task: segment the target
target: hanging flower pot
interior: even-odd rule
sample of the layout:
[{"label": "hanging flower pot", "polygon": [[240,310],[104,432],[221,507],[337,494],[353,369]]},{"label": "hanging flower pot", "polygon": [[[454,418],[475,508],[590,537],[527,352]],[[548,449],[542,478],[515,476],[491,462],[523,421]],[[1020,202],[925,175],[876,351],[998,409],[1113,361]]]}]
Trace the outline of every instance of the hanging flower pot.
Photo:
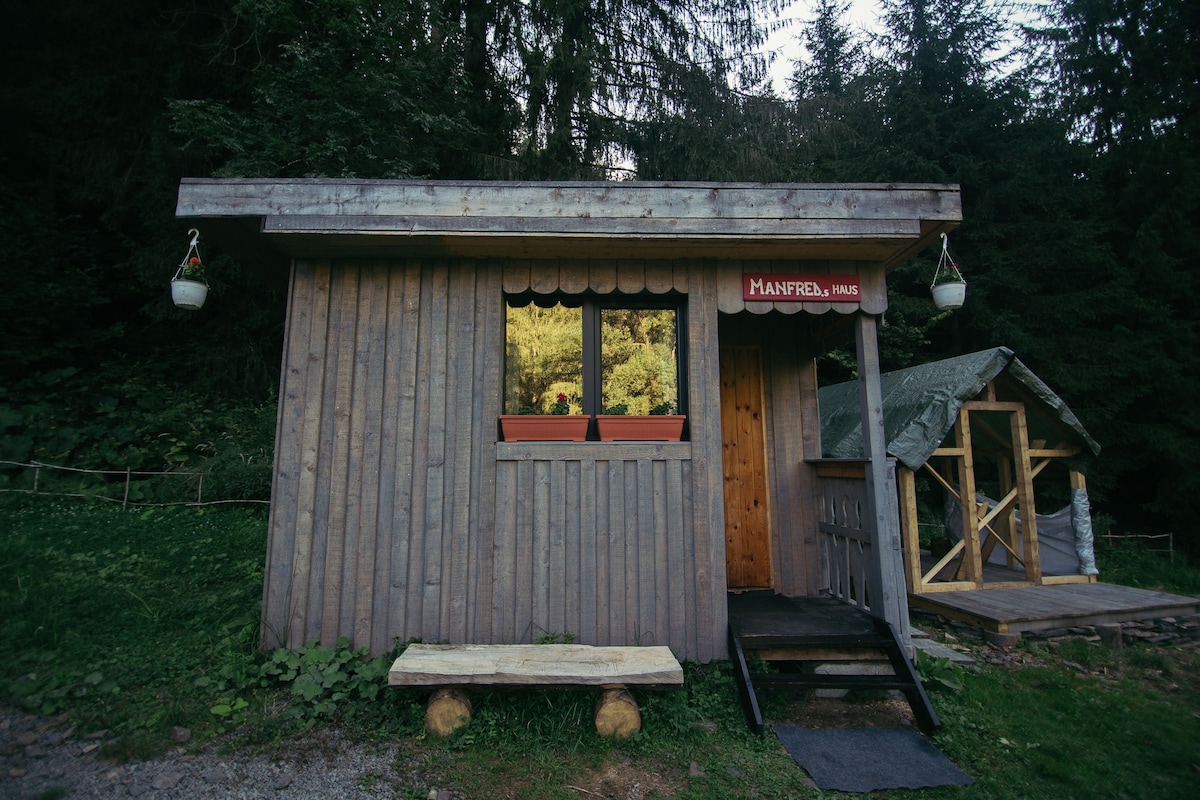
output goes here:
[{"label": "hanging flower pot", "polygon": [[964,280],[932,285],[931,290],[935,306],[940,310],[954,310],[962,307],[965,300],[966,284]]},{"label": "hanging flower pot", "polygon": [[940,310],[954,310],[962,307],[965,301],[966,284],[956,262],[951,259],[948,253],[948,246],[946,233],[942,233],[942,253],[930,288],[935,305]]},{"label": "hanging flower pot", "polygon": [[172,300],[176,307],[187,310],[198,310],[204,305],[209,289],[205,276],[205,271],[198,249],[199,231],[192,228],[189,232],[192,237],[187,254],[179,266],[174,277],[171,281],[171,292]]},{"label": "hanging flower pot", "polygon": [[176,278],[171,281],[171,294],[174,305],[179,308],[187,310],[199,310],[204,304],[209,288],[206,283],[182,278]]}]

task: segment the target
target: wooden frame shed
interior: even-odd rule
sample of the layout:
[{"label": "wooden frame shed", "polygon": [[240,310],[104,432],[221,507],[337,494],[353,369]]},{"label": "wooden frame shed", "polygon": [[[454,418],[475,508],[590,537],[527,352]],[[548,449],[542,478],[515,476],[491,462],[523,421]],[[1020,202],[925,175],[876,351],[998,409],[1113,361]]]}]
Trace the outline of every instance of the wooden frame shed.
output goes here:
[{"label": "wooden frame shed", "polygon": [[[1000,589],[1037,585],[1096,582],[1085,469],[1101,449],[1066,404],[1007,347],[997,347],[881,375],[887,451],[898,460],[898,491],[908,587],[912,595],[979,589]],[[1076,560],[1073,571],[1046,575],[1042,564],[1034,481],[1040,475],[1052,475],[1062,486],[1042,484],[1044,489],[1056,489],[1061,504],[1070,503]],[[853,384],[842,384],[821,388],[823,448],[827,455],[844,455],[861,449]],[[946,496],[953,513],[953,541],[945,551],[921,551],[916,484],[918,474],[927,475]],[[984,501],[985,483],[996,497]]]},{"label": "wooden frame shed", "polygon": [[[529,642],[543,633],[571,633],[581,644],[666,644],[680,660],[727,658],[727,593],[752,588],[795,597],[835,594],[908,631],[892,468],[884,451],[876,336],[889,270],[934,243],[961,219],[958,187],[938,185],[833,185],[669,183],[515,183],[336,180],[184,179],[176,214],[240,258],[290,276],[263,611],[264,647],[346,638],[381,653],[400,639],[496,644]],[[560,442],[503,441],[499,431],[504,379],[506,301],[511,298],[670,301],[678,308],[686,425],[683,441]],[[815,356],[850,336],[857,344],[865,457],[833,461],[821,458]]]}]

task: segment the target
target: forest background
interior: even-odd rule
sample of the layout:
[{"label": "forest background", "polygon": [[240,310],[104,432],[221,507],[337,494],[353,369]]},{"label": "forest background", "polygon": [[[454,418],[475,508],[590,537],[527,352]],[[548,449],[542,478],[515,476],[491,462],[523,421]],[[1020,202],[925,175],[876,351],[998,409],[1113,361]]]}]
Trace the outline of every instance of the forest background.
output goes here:
[{"label": "forest background", "polygon": [[[1173,531],[1186,549],[1200,551],[1194,520],[1200,503],[1200,347],[1197,312],[1200,208],[1200,4],[1193,0],[1057,0],[1020,6],[994,0],[882,0],[874,32],[852,29],[839,0],[440,0],[66,0],[12,5],[4,25],[0,189],[0,460],[109,469],[211,469],[207,492],[236,498],[267,496],[285,301],[283,281],[202,246],[213,294],[199,314],[174,310],[166,287],[187,247],[186,227],[172,217],[181,176],[939,182],[961,184],[964,220],[951,245],[970,287],[965,308],[939,315],[927,297],[937,252],[893,272],[882,347],[887,370],[1003,344],[1011,348],[1069,404],[1104,449],[1088,477],[1097,519],[1126,532]],[[803,20],[792,33],[803,47],[785,90],[772,89],[764,44],[784,7]],[[836,354],[820,365],[826,377],[849,377]],[[23,472],[5,467],[0,487],[20,484]]]}]

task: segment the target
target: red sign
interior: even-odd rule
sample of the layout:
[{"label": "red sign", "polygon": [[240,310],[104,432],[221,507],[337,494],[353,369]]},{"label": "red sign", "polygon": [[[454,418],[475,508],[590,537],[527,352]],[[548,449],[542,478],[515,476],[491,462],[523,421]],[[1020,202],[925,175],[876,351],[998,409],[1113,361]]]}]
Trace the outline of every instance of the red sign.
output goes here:
[{"label": "red sign", "polygon": [[787,302],[807,301],[856,303],[861,300],[859,275],[844,275],[762,274],[744,274],[744,300]]}]

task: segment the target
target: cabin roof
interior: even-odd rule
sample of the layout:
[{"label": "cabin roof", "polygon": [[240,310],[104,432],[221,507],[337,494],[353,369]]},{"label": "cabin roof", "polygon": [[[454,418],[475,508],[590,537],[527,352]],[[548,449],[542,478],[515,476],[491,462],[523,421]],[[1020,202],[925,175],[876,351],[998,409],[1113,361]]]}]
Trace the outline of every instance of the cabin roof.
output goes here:
[{"label": "cabin roof", "polygon": [[607,258],[828,259],[873,262],[889,270],[931,245],[962,220],[959,186],[936,184],[822,184],[655,182],[511,182],[321,179],[185,179],[181,181],[176,212],[238,257],[284,263],[293,258],[439,256],[521,258]]},{"label": "cabin roof", "polygon": [[[1101,448],[1065,403],[1005,346],[995,348],[883,374],[881,380],[887,452],[911,469],[918,470],[952,430],[963,403],[976,398],[992,380],[1004,380],[1006,390],[1024,401],[1030,438],[1078,445],[1097,456]],[[857,381],[851,381],[821,388],[818,397],[821,419],[822,451],[827,457],[861,458],[863,454]]]}]

